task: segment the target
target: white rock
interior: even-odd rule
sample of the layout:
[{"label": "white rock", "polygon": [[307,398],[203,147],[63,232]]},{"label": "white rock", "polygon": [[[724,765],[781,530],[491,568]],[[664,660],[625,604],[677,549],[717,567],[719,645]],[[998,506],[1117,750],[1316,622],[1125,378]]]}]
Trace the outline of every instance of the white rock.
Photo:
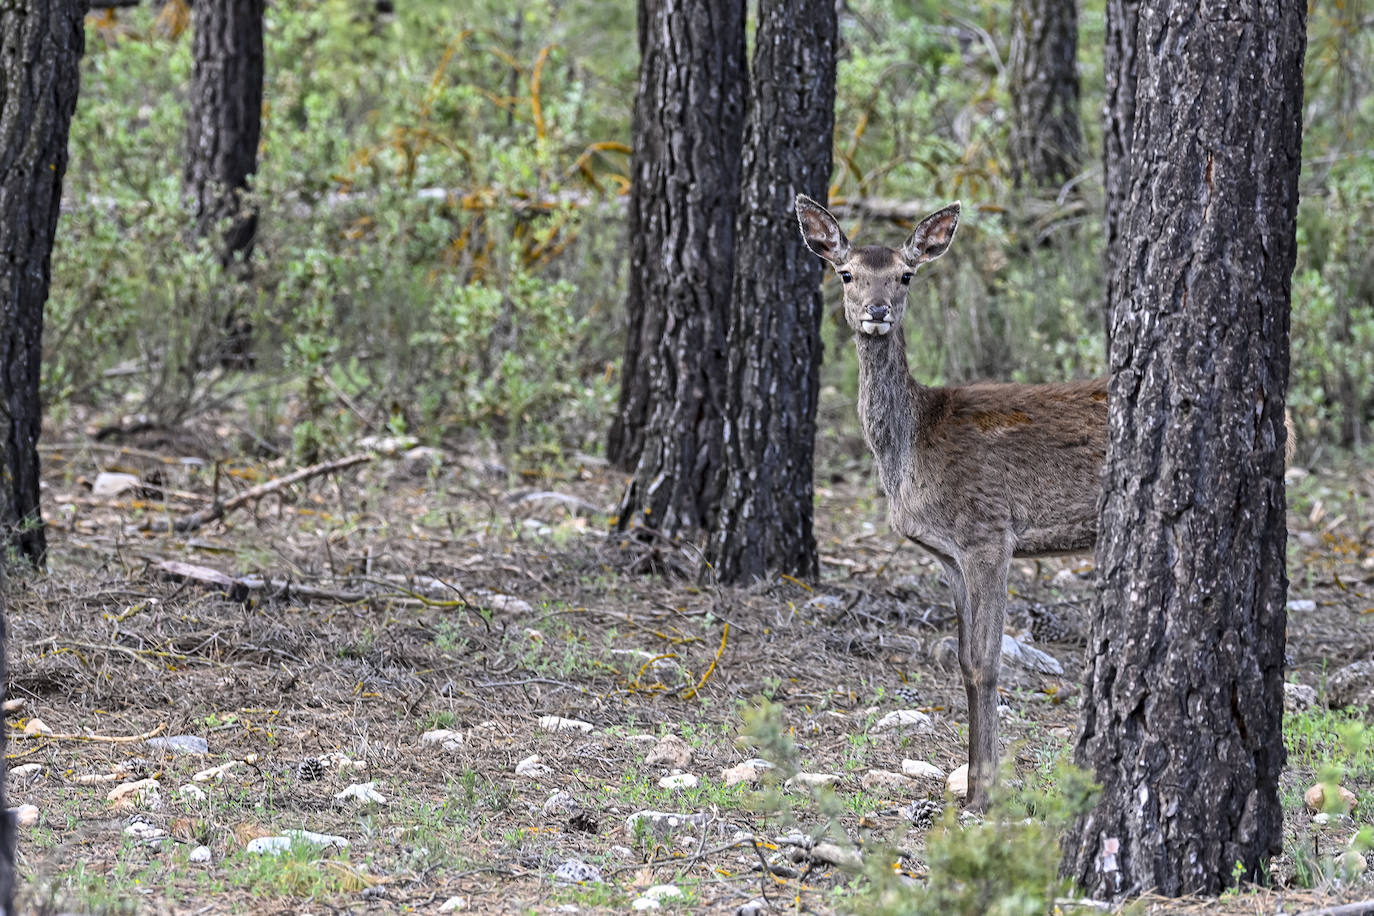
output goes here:
[{"label": "white rock", "polygon": [[695,788],[700,785],[700,779],[695,775],[688,773],[677,773],[661,777],[657,783],[660,788],[669,789],[686,789]]},{"label": "white rock", "polygon": [[532,613],[533,607],[528,602],[516,597],[497,593],[484,589],[476,589],[472,591],[471,596],[479,606],[497,613],[508,613],[516,615]]},{"label": "white rock", "polygon": [[563,863],[556,868],[553,875],[553,881],[555,885],[563,885],[587,883],[601,883],[603,879],[599,868],[576,859],[571,859]]},{"label": "white rock", "polygon": [[757,781],[763,773],[774,768],[771,762],[757,757],[746,761],[734,767],[722,769],[722,776],[726,787],[742,783],[752,783]]},{"label": "white rock", "polygon": [[290,841],[305,843],[320,847],[348,848],[351,843],[347,838],[341,836],[317,833],[302,829],[283,831],[283,835]]},{"label": "white rock", "polygon": [[871,769],[862,777],[861,786],[865,791],[874,792],[894,791],[901,792],[909,790],[912,782],[903,774],[879,769]]},{"label": "white rock", "polygon": [[1043,651],[1023,643],[1007,634],[1003,634],[1001,644],[1003,660],[1009,663],[1016,664],[1044,674],[1063,675],[1064,671],[1061,662]]},{"label": "white rock", "polygon": [[335,799],[341,801],[352,801],[362,805],[376,804],[381,805],[388,803],[386,797],[376,790],[376,782],[369,782],[351,785],[335,795]]},{"label": "white rock", "polygon": [[644,891],[640,896],[659,901],[670,900],[680,898],[685,896],[684,892],[674,885],[667,884],[653,886]]},{"label": "white rock", "polygon": [[106,800],[118,807],[127,807],[135,805],[142,805],[155,810],[161,803],[160,790],[161,786],[158,780],[151,778],[122,784],[111,789]]},{"label": "white rock", "polygon": [[595,727],[590,723],[576,719],[572,719],[551,715],[539,717],[538,722],[539,727],[546,731],[555,732],[566,730],[573,730],[588,733],[592,732]]},{"label": "white rock", "polygon": [[36,717],[29,720],[25,725],[23,729],[23,734],[30,737],[36,737],[47,736],[53,734],[52,730],[45,724],[41,718]]},{"label": "white rock", "polygon": [[450,751],[456,750],[464,744],[464,738],[460,731],[446,729],[437,729],[424,732],[420,738],[421,745],[439,745],[443,750]]},{"label": "white rock", "polygon": [[1326,826],[1330,820],[1330,814],[1323,812],[1312,815],[1312,822],[1320,826]]},{"label": "white rock", "polygon": [[450,912],[466,908],[467,904],[467,899],[459,896],[452,896],[443,902],[438,908],[439,912]]},{"label": "white rock", "polygon": [[645,764],[649,766],[663,765],[671,768],[684,769],[691,764],[693,754],[692,750],[685,741],[676,735],[670,734],[662,737],[645,757]]},{"label": "white rock", "polygon": [[968,795],[968,774],[969,768],[968,764],[963,764],[950,773],[946,782],[947,791],[956,798],[963,799]]},{"label": "white rock", "polygon": [[246,845],[245,851],[250,854],[269,854],[278,855],[288,851],[292,844],[291,838],[283,836],[256,837]]},{"label": "white rock", "polygon": [[632,909],[636,911],[641,911],[661,908],[660,901],[648,897],[640,896],[632,901]]},{"label": "white rock", "polygon": [[9,810],[16,824],[21,827],[30,827],[34,826],[38,823],[40,814],[39,809],[35,806],[31,804],[25,804]]},{"label": "white rock", "polygon": [[126,826],[123,830],[124,835],[143,840],[159,839],[167,835],[165,831],[146,821],[136,820]]},{"label": "white rock", "polygon": [[795,785],[809,788],[825,786],[832,786],[840,782],[841,777],[835,774],[799,772],[787,781],[787,785]]},{"label": "white rock", "polygon": [[92,496],[99,498],[114,498],[139,487],[141,482],[138,476],[126,473],[108,472],[100,472],[92,485]]},{"label": "white rock", "polygon": [[208,796],[204,791],[194,784],[184,784],[178,788],[177,792],[179,797],[185,802],[189,803],[198,804],[207,801]]},{"label": "white rock", "polygon": [[872,726],[871,731],[877,733],[891,733],[899,735],[919,734],[931,731],[933,727],[932,721],[929,715],[918,710],[906,709],[891,712],[881,718]]},{"label": "white rock", "polygon": [[551,768],[541,763],[539,755],[532,755],[518,762],[515,768],[515,774],[533,779],[539,778],[552,772]]},{"label": "white rock", "polygon": [[1316,705],[1318,697],[1315,688],[1307,685],[1289,682],[1284,682],[1284,691],[1285,708],[1289,711],[1303,711]]},{"label": "white rock", "polygon": [[902,772],[909,777],[920,779],[941,780],[946,779],[946,774],[941,768],[926,761],[910,759],[902,759]]},{"label": "white rock", "polygon": [[1291,612],[1302,613],[1315,611],[1317,607],[1316,601],[1311,599],[1294,599],[1287,602],[1287,610]]},{"label": "white rock", "polygon": [[26,783],[36,781],[42,774],[43,768],[42,764],[34,763],[29,763],[8,769],[7,774],[8,778],[21,783]]},{"label": "white rock", "polygon": [[188,862],[196,864],[205,864],[211,862],[212,858],[212,850],[207,846],[201,845],[196,847],[188,854]]},{"label": "white rock", "polygon": [[167,750],[177,753],[191,755],[203,755],[208,754],[209,748],[207,740],[199,736],[187,735],[175,735],[173,736],[160,736],[148,739],[144,742],[147,746],[159,749]]}]

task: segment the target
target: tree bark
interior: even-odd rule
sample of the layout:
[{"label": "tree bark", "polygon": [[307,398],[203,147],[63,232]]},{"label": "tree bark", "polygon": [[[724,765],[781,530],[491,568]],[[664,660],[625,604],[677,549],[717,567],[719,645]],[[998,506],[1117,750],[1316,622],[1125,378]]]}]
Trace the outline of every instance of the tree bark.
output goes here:
[{"label": "tree bark", "polygon": [[794,212],[798,192],[824,201],[831,172],[838,28],[834,0],[763,0],[760,6],[748,110],[736,264],[729,332],[728,417],[725,432],[725,462],[720,471],[722,499],[708,545],[707,559],[720,581],[731,583],[757,580],[772,571],[810,578],[819,572],[813,530],[813,456],[822,348],[821,262],[805,247]]},{"label": "tree bark", "polygon": [[231,2],[201,3],[193,7],[193,73],[184,182],[194,206],[197,234],[208,238],[227,221],[219,243],[220,259],[225,265],[250,254],[257,223],[257,212],[242,199],[257,165],[263,91],[263,21],[265,0],[235,0]]},{"label": "tree bark", "polygon": [[[628,217],[630,264],[627,299],[628,329],[618,409],[608,436],[607,458],[622,469],[634,469],[651,438],[654,452],[642,470],[650,483],[662,468],[687,474],[673,485],[680,492],[671,498],[643,498],[644,481],[633,494],[632,511],[700,501],[702,474],[714,461],[704,454],[682,462],[667,453],[711,449],[722,425],[718,394],[724,379],[724,341],[734,257],[746,72],[744,0],[639,0],[638,22],[641,63],[633,126],[632,184]],[[671,445],[663,441],[677,436],[681,424],[685,440]],[[694,508],[687,514],[698,520],[702,514]]]},{"label": "tree bark", "polygon": [[620,528],[643,525],[674,537],[707,526],[718,499],[714,469],[719,466],[724,413],[728,308],[733,267],[745,85],[744,0],[640,0],[641,72],[635,112],[635,145],[629,225],[631,264],[627,307],[630,318],[619,411],[608,440],[608,457],[634,471],[618,512]]},{"label": "tree bark", "polygon": [[45,560],[46,544],[40,509],[37,441],[41,432],[40,375],[43,313],[51,278],[51,250],[60,209],[61,187],[68,159],[68,133],[78,94],[80,57],[84,49],[84,5],[74,0],[27,0],[0,5],[0,292],[0,434],[0,563],[11,550],[40,566]]},{"label": "tree bark", "polygon": [[1110,346],[1111,304],[1119,298],[1114,285],[1121,252],[1122,213],[1129,198],[1130,186],[1130,153],[1135,122],[1137,64],[1136,55],[1140,0],[1106,0],[1104,48],[1105,91],[1103,157],[1104,207],[1104,229],[1106,237],[1106,265],[1107,294],[1104,320]]},{"label": "tree bark", "polygon": [[1011,171],[1016,185],[1043,188],[1060,186],[1079,172],[1082,158],[1077,64],[1077,21],[1076,0],[1018,0],[1013,6],[1013,24],[1009,67],[1012,116]]},{"label": "tree bark", "polygon": [[1286,615],[1284,453],[1290,293],[1300,159],[1304,4],[1240,0],[1216,15],[1184,0],[1146,0],[1141,5],[1139,47],[1162,50],[1139,58],[1129,203],[1123,211],[1123,255],[1113,289],[1109,445],[1097,556],[1100,602],[1092,627],[1077,760],[1105,787],[1097,808],[1075,825],[1066,842],[1065,871],[1093,896],[1215,894],[1244,874],[1254,879],[1281,845],[1282,693]]}]

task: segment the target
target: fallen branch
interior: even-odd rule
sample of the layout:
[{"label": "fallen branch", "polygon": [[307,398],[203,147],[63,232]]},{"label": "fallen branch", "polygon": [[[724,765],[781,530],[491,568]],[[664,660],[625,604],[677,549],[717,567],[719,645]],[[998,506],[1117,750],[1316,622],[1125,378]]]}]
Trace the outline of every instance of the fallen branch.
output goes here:
[{"label": "fallen branch", "polygon": [[372,453],[360,453],[343,458],[310,466],[251,488],[224,502],[217,501],[205,509],[169,521],[165,518],[149,519],[140,526],[142,531],[183,533],[196,530],[208,523],[219,519],[247,503],[260,499],[291,485],[325,474],[346,469],[372,460]]},{"label": "fallen branch", "polygon": [[44,739],[52,741],[85,741],[98,743],[124,744],[141,742],[158,735],[167,728],[166,723],[161,723],[155,728],[142,734],[133,736],[110,736],[79,734],[39,733],[32,734],[22,733],[12,733],[7,737],[11,741],[30,739]]}]

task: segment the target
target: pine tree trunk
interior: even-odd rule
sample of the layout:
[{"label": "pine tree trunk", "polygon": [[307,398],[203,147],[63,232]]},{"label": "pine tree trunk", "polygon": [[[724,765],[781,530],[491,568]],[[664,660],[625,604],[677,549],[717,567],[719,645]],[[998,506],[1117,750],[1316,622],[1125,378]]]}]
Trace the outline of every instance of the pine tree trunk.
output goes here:
[{"label": "pine tree trunk", "polygon": [[197,234],[207,238],[227,220],[220,244],[221,261],[226,265],[251,253],[258,215],[242,198],[256,167],[261,130],[261,113],[263,93],[263,32],[264,0],[236,0],[232,2],[197,3],[193,8],[193,71],[184,182],[194,204]]},{"label": "pine tree trunk", "polygon": [[1104,316],[1110,345],[1110,304],[1118,299],[1114,284],[1121,253],[1121,219],[1130,191],[1130,150],[1135,121],[1135,99],[1137,74],[1136,47],[1140,0],[1106,0],[1104,48],[1104,64],[1106,95],[1104,111],[1103,174],[1105,203],[1104,224],[1106,239],[1106,262],[1104,271],[1108,288]]},{"label": "pine tree trunk", "polygon": [[763,0],[759,12],[746,132],[737,257],[729,333],[729,393],[721,506],[708,546],[707,560],[721,582],[755,581],[771,571],[812,578],[819,571],[813,532],[813,456],[822,347],[821,262],[804,246],[794,211],[797,193],[825,201],[831,172],[838,28],[834,0]]},{"label": "pine tree trunk", "polygon": [[1066,843],[1065,871],[1093,895],[1216,893],[1234,882],[1238,867],[1255,879],[1283,839],[1278,783],[1284,765],[1282,685],[1286,615],[1284,453],[1291,270],[1294,266],[1305,16],[1303,4],[1239,0],[1218,17],[1183,0],[1146,0],[1141,6],[1140,46],[1167,52],[1138,58],[1135,140],[1112,322],[1110,434],[1097,562],[1100,602],[1092,627],[1077,760],[1105,787],[1097,808],[1076,824]]},{"label": "pine tree trunk", "polygon": [[36,565],[44,564],[46,545],[40,509],[37,442],[41,430],[40,377],[43,313],[51,277],[51,251],[60,208],[61,189],[68,158],[68,133],[78,94],[80,57],[84,49],[84,5],[74,0],[27,0],[0,5],[0,292],[0,433],[0,563],[12,549]]},{"label": "pine tree trunk", "polygon": [[1017,186],[1058,187],[1078,173],[1081,167],[1081,129],[1079,107],[1079,82],[1076,63],[1077,43],[1076,0],[1016,0],[1013,6],[1013,25],[1009,66],[1012,118],[1011,171]]},{"label": "pine tree trunk", "polygon": [[[745,5],[742,0],[639,0],[639,91],[635,99],[631,194],[629,198],[629,289],[625,304],[630,320],[621,372],[620,405],[607,438],[606,455],[618,468],[634,469],[651,438],[651,456],[635,476],[644,478],[632,492],[631,512],[699,502],[704,469],[714,462],[708,455],[685,455],[714,447],[722,422],[718,395],[725,376],[724,338],[735,257],[735,213],[739,198],[739,158],[745,113]],[[644,491],[661,469],[687,476],[674,482],[675,497],[651,496]],[[702,518],[694,507],[686,515]]]},{"label": "pine tree trunk", "polygon": [[636,110],[629,240],[631,248],[628,307],[630,322],[619,412],[608,440],[610,460],[635,469],[618,513],[621,529],[642,525],[673,536],[695,531],[708,524],[719,495],[709,489],[719,464],[724,413],[725,345],[735,241],[744,99],[745,53],[743,0],[642,0],[640,28],[642,59]]}]

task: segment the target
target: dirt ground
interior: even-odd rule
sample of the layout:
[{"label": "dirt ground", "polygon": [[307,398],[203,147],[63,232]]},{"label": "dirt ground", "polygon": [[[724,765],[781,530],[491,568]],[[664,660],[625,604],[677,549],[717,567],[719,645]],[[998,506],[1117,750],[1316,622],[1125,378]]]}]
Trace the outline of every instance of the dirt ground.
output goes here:
[{"label": "dirt ground", "polygon": [[[767,753],[738,741],[758,697],[774,702],[805,772],[834,775],[839,825],[850,840],[891,851],[902,874],[923,879],[928,826],[913,824],[903,806],[943,794],[943,780],[870,776],[921,760],[948,772],[964,761],[963,694],[948,649],[954,626],[947,593],[931,561],[887,532],[868,461],[848,448],[824,458],[816,516],[824,570],[819,585],[784,580],[743,591],[696,584],[685,547],[624,542],[606,529],[624,478],[593,459],[574,459],[542,473],[512,472],[479,447],[391,454],[252,499],[191,532],[142,531],[296,470],[285,463],[235,458],[231,432],[207,428],[195,434],[95,438],[71,430],[49,433],[44,446],[49,573],[10,582],[10,696],[25,702],[10,718],[9,768],[38,764],[9,781],[9,805],[36,805],[37,824],[19,828],[24,911],[178,913],[470,912],[479,913],[627,912],[649,887],[673,884],[684,896],[660,900],[666,910],[730,913],[754,900],[801,913],[853,912],[871,881],[777,838],[821,823],[816,801],[802,788],[761,795],[755,783],[727,785],[723,771]],[[1322,689],[1328,671],[1374,655],[1374,472],[1349,465],[1294,476],[1290,490],[1292,594],[1290,621],[1291,679]],[[1016,780],[1045,780],[1071,747],[1081,648],[1092,583],[1088,559],[1015,564],[1010,628],[1064,664],[1062,677],[1008,667],[1003,728]],[[1374,895],[1370,874],[1351,882],[1305,871],[1303,862],[1339,855],[1356,826],[1346,817],[1315,827],[1300,798],[1338,743],[1328,713],[1314,714],[1284,786],[1289,850],[1274,863],[1273,887],[1209,901],[1146,901],[1143,912],[1285,913]],[[249,842],[299,828],[347,839],[346,849],[297,841],[283,856],[248,852]],[[697,787],[660,787],[675,764],[644,762],[665,734],[680,736],[691,756],[675,767],[701,780]],[[903,708],[925,711],[931,724],[905,736],[877,731],[880,717]],[[1359,824],[1374,810],[1374,767],[1352,766],[1345,783],[1360,797]],[[675,825],[626,827],[631,814],[647,810],[693,815]],[[147,745],[146,737],[203,737],[204,756]],[[384,801],[337,799],[350,785],[369,783]],[[111,472],[137,475],[137,487],[113,494]],[[232,580],[217,584],[169,561],[215,570]],[[156,779],[114,803],[110,791],[143,778]],[[190,861],[195,847],[208,846],[209,862]]]}]

